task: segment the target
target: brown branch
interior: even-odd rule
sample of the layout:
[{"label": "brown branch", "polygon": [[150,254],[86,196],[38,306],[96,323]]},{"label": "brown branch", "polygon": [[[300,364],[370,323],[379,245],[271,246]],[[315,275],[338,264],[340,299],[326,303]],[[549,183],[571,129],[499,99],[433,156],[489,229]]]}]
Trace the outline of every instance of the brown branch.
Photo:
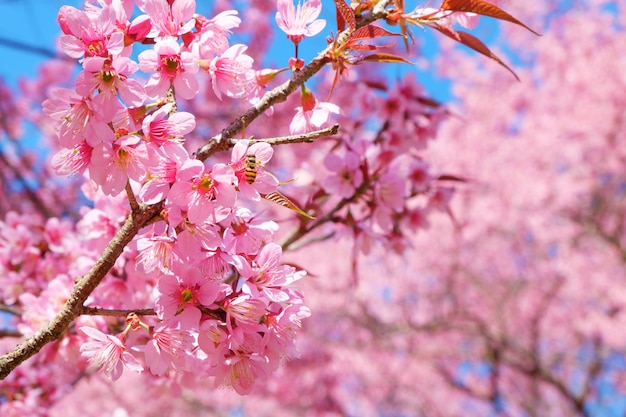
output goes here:
[{"label": "brown branch", "polygon": [[16,316],[21,316],[22,312],[17,308],[13,306],[5,305],[7,304],[0,303],[0,312],[4,312],[9,313]]}]

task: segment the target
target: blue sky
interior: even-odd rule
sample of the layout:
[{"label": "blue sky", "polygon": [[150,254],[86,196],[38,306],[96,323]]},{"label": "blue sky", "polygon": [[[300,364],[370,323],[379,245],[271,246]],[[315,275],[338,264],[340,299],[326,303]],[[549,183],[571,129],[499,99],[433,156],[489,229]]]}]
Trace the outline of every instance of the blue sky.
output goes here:
[{"label": "blue sky", "polygon": [[0,74],[8,85],[14,86],[20,76],[32,77],[36,75],[38,65],[47,58],[43,55],[31,52],[26,49],[5,45],[6,41],[19,42],[24,45],[53,52],[56,35],[60,33],[56,20],[56,16],[60,7],[69,2],[60,0],[0,0],[0,15],[3,19],[3,23],[0,27]]}]

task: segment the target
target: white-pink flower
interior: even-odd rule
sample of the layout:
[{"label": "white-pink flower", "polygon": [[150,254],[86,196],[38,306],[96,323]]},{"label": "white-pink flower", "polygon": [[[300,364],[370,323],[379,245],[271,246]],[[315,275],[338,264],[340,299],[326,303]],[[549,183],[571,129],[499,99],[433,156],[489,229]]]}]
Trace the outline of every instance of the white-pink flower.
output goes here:
[{"label": "white-pink flower", "polygon": [[162,324],[154,328],[152,334],[152,338],[143,349],[146,364],[154,375],[161,376],[165,374],[168,369],[187,370],[192,359],[191,353],[194,347],[194,338],[189,331],[172,328]]},{"label": "white-pink flower", "polygon": [[78,329],[84,333],[92,339],[87,341],[81,346],[80,350],[83,356],[87,358],[98,370],[102,370],[111,380],[115,381],[122,375],[124,365],[130,370],[139,373],[143,370],[142,366],[134,356],[125,350],[125,334],[122,333],[118,336],[106,334],[97,329],[91,327],[83,326]]},{"label": "white-pink flower", "polygon": [[123,106],[118,100],[118,95],[126,105],[134,107],[141,106],[146,96],[144,88],[137,80],[129,78],[137,69],[137,64],[126,57],[118,57],[113,59],[98,57],[86,58],[83,64],[84,70],[76,77],[76,92],[84,97],[90,96],[95,90],[99,94],[93,98],[94,107],[99,116],[99,120],[109,123]]},{"label": "white-pink flower", "polygon": [[296,107],[296,112],[290,124],[289,128],[291,134],[301,134],[320,129],[330,121],[331,113],[338,114],[340,113],[340,108],[335,104],[328,102],[320,102],[316,100],[314,106],[309,110],[304,109],[304,106],[300,106]]},{"label": "white-pink flower", "polygon": [[196,28],[199,32],[196,35],[192,43],[193,47],[198,47],[199,53],[202,58],[207,59],[211,58],[214,54],[221,54],[229,48],[228,38],[231,32],[230,29],[240,26],[241,20],[237,15],[239,13],[235,10],[227,10],[220,13],[211,19],[206,19],[205,17],[198,15],[195,17],[196,21]]},{"label": "white-pink flower", "polygon": [[316,35],[325,27],[326,23],[325,19],[317,19],[321,11],[322,7],[321,0],[306,0],[303,5],[299,2],[297,6],[294,5],[293,0],[277,0],[277,6],[276,21],[279,27],[286,33],[288,38],[297,45],[304,37],[310,37]]},{"label": "white-pink flower", "polygon": [[253,58],[243,52],[247,51],[247,46],[242,44],[235,44],[229,48],[221,55],[213,58],[209,65],[208,71],[211,76],[213,91],[220,100],[223,94],[233,98],[240,98],[245,96],[247,91],[247,85],[255,80],[255,74],[252,68]]},{"label": "white-pink flower", "polygon": [[195,0],[175,0],[171,1],[165,0],[138,0],[137,4],[151,19],[153,28],[158,32],[156,35],[157,39],[171,37],[175,38],[188,32],[194,27],[195,23],[193,16],[196,8],[196,4]]},{"label": "white-pink flower", "polygon": [[119,56],[124,48],[124,33],[116,27],[116,13],[114,7],[110,6],[103,7],[98,13],[87,13],[70,6],[65,6],[60,9],[58,19],[65,34],[59,38],[60,48],[69,56],[76,59],[83,57],[99,57]]},{"label": "white-pink flower", "polygon": [[352,151],[347,151],[343,158],[335,153],[331,153],[327,155],[324,161],[325,167],[333,173],[325,178],[323,182],[323,186],[326,192],[342,198],[348,198],[353,196],[356,190],[363,183],[363,173],[360,168],[361,162],[359,155]]},{"label": "white-pink flower", "polygon": [[196,125],[195,116],[188,112],[180,111],[171,113],[173,105],[170,103],[163,106],[154,112],[146,116],[142,123],[142,130],[145,140],[158,146],[161,146],[169,142],[182,142],[184,136],[192,131]]}]

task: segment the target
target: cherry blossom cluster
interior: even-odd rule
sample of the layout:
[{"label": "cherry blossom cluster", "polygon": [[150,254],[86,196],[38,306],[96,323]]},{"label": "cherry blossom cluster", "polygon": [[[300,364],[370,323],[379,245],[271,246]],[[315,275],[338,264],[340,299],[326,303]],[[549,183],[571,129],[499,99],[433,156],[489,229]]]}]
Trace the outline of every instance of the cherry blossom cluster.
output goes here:
[{"label": "cherry blossom cluster", "polygon": [[[194,114],[178,110],[177,101],[194,99],[200,89],[197,73],[207,72],[216,98],[228,97],[256,102],[263,90],[244,44],[229,45],[229,32],[241,23],[236,11],[225,11],[210,19],[195,13],[195,1],[136,1],[142,14],[130,21],[135,4],[131,1],[88,3],[83,11],[67,6],[60,9],[61,49],[82,64],[74,89],[54,89],[43,107],[54,122],[61,149],[53,158],[53,166],[59,174],[84,174],[92,188],[84,192],[95,201],[95,208],[85,211],[79,226],[80,241],[50,225],[52,235],[34,244],[30,235],[8,246],[17,250],[28,245],[38,257],[44,245],[47,253],[55,254],[55,239],[70,241],[60,252],[73,257],[62,271],[49,269],[50,276],[35,282],[21,295],[24,308],[18,330],[29,336],[53,317],[77,278],[86,272],[81,266],[93,262],[129,211],[125,193],[137,204],[162,204],[161,219],[140,233],[87,303],[90,307],[113,310],[133,306],[154,310],[142,317],[130,312],[125,328],[113,333],[110,320],[78,318],[75,337],[85,341],[80,350],[93,369],[101,370],[112,379],[119,378],[124,367],[165,377],[203,370],[205,375],[215,376],[215,384],[233,387],[239,393],[248,393],[255,382],[276,368],[282,359],[298,354],[293,341],[302,319],[310,316],[301,294],[289,287],[307,273],[281,263],[282,248],[272,240],[278,227],[274,221],[264,221],[245,206],[277,191],[278,179],[263,168],[273,156],[270,144],[241,140],[233,147],[230,162],[222,163],[197,160],[185,146],[185,137],[197,126]],[[3,301],[10,306],[25,289],[15,290],[31,270],[22,259],[13,256],[15,283],[4,290]],[[292,23],[295,11],[279,1],[281,28]],[[134,44],[151,45],[138,54],[138,63],[131,59]],[[317,21],[316,28],[298,38],[321,31],[324,21]],[[300,22],[303,30],[309,22]],[[19,234],[6,239],[20,239]]]},{"label": "cherry blossom cluster", "polygon": [[[307,272],[282,261],[283,251],[313,231],[326,229],[319,240],[337,234],[348,235],[363,253],[378,243],[402,252],[409,244],[407,237],[427,225],[426,216],[431,209],[446,209],[452,190],[440,185],[443,176],[434,174],[422,154],[446,113],[442,106],[428,99],[410,75],[397,88],[386,90],[371,74],[362,78],[346,76],[331,102],[318,100],[312,90],[302,84],[288,111],[274,112],[271,106],[264,111],[274,119],[259,130],[268,138],[281,126],[294,136],[316,132],[335,118],[343,127],[341,135],[299,155],[297,149],[281,155],[267,140],[237,139],[219,150],[230,152],[230,157],[198,158],[188,142],[199,139],[198,126],[205,122],[198,96],[208,90],[216,101],[235,99],[254,106],[261,102],[266,86],[281,70],[257,70],[245,44],[231,44],[229,34],[242,23],[236,10],[223,11],[210,19],[196,13],[194,0],[101,0],[86,3],[83,11],[65,5],[57,16],[62,30],[60,49],[82,65],[73,88],[53,88],[43,106],[59,142],[51,164],[58,175],[82,175],[87,181],[81,189],[93,206],[81,210],[79,222],[10,214],[0,226],[0,271],[8,277],[0,299],[15,317],[15,327],[21,336],[32,336],[55,319],[75,289],[102,258],[124,224],[147,207],[156,208],[155,215],[126,246],[91,293],[60,342],[44,347],[47,356],[70,357],[79,351],[83,360],[69,371],[50,371],[47,379],[31,367],[7,377],[8,402],[0,404],[0,411],[21,406],[20,414],[45,415],[45,406],[56,401],[74,381],[98,371],[116,381],[126,369],[185,388],[195,377],[212,377],[212,385],[232,387],[237,393],[247,394],[284,360],[299,355],[294,342],[302,320],[311,314],[301,294],[293,287]],[[324,29],[320,0],[310,0],[295,6],[291,0],[277,0],[276,22],[297,48],[288,68],[296,75],[304,71],[304,61],[298,57],[298,44]],[[276,159],[295,178],[309,160],[319,177],[289,184],[294,193],[310,195],[303,210],[277,191],[282,184],[266,167]],[[277,194],[279,203],[302,216],[292,235],[280,233],[278,223],[267,219],[273,208],[255,210]],[[48,396],[39,396],[28,387],[44,386]],[[36,363],[43,369],[46,355],[39,355]],[[131,20],[136,5],[142,13]]]}]

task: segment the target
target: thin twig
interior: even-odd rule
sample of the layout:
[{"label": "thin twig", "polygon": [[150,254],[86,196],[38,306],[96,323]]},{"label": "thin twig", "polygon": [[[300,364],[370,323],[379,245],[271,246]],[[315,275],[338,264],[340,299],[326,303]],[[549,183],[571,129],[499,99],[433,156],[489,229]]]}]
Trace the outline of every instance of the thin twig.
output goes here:
[{"label": "thin twig", "polygon": [[139,316],[152,316],[156,315],[155,310],[151,308],[141,309],[108,309],[97,307],[91,307],[83,306],[81,314],[88,315],[104,316],[121,317],[125,317],[130,314],[133,313]]},{"label": "thin twig", "polygon": [[[322,129],[302,134],[270,138],[253,139],[249,140],[251,144],[261,142],[268,143],[272,145],[276,145],[300,143],[310,143],[319,138],[330,136],[337,134],[339,130],[339,125],[335,123],[335,125]],[[241,140],[238,139],[229,139],[228,141],[232,146]]]}]

